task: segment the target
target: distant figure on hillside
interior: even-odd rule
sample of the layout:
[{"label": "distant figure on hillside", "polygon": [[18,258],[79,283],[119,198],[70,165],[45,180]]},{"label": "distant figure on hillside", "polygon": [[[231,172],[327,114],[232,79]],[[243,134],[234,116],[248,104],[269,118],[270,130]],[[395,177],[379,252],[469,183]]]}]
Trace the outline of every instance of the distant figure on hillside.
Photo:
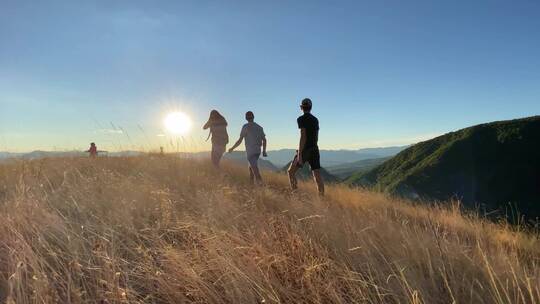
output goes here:
[{"label": "distant figure on hillside", "polygon": [[210,113],[209,119],[203,127],[203,129],[210,129],[209,134],[207,140],[211,137],[212,145],[212,149],[211,156],[212,162],[215,168],[219,169],[219,164],[222,157],[226,150],[226,146],[229,141],[227,130],[227,122],[225,118],[216,110],[212,110]]},{"label": "distant figure on hillside", "polygon": [[90,144],[90,148],[86,151],[84,151],[90,154],[88,155],[92,158],[94,158],[98,156],[98,152],[104,152],[106,151],[101,151],[97,150],[97,147],[95,143],[93,142],[91,143]]},{"label": "distant figure on hillside", "polygon": [[307,162],[309,164],[320,195],[324,196],[324,182],[320,173],[320,155],[318,145],[319,122],[317,118],[311,114],[312,102],[308,97],[302,100],[300,107],[304,114],[297,119],[298,128],[300,129],[300,139],[299,148],[295,156],[288,169],[288,173],[290,185],[293,190],[297,189],[297,185],[296,172]]},{"label": "distant figure on hillside", "polygon": [[258,165],[258,161],[261,154],[261,145],[263,157],[267,156],[266,150],[267,144],[266,136],[262,127],[254,122],[254,112],[248,111],[245,115],[245,119],[249,122],[243,125],[238,141],[229,149],[229,153],[233,152],[235,148],[241,144],[243,139],[245,139],[245,144],[246,154],[249,165],[250,180],[252,184],[262,184],[262,179]]}]

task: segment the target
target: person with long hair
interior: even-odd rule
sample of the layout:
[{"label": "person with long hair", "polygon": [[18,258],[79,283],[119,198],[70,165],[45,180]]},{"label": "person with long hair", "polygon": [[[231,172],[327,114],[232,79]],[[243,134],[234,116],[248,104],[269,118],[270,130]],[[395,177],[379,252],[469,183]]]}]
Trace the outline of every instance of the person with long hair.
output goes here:
[{"label": "person with long hair", "polygon": [[217,168],[219,168],[219,164],[222,157],[226,150],[226,146],[229,141],[227,130],[227,122],[225,118],[216,110],[212,110],[208,120],[203,127],[204,130],[209,129],[209,134],[208,138],[212,137],[211,138],[212,145],[211,158],[213,165]]}]

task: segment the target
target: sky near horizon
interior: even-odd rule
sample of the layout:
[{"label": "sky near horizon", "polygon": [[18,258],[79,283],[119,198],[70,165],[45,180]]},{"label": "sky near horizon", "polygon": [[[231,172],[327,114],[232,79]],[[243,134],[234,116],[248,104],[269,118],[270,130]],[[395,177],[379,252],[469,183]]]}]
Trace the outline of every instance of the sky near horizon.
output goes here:
[{"label": "sky near horizon", "polygon": [[87,149],[89,142],[95,141],[102,150],[155,150],[161,145],[171,150],[175,140],[163,129],[163,119],[168,112],[180,110],[189,115],[194,123],[192,131],[181,139],[181,150],[207,150],[206,135],[201,129],[211,109],[217,109],[228,119],[231,142],[235,141],[244,122],[244,112],[251,109],[267,133],[270,150],[298,146],[298,133],[296,122],[301,98],[310,97],[314,104],[313,113],[321,120],[320,147],[327,149],[348,149],[409,144],[478,123],[540,115],[540,1],[58,1],[34,1],[0,0],[0,151],[60,150]]}]

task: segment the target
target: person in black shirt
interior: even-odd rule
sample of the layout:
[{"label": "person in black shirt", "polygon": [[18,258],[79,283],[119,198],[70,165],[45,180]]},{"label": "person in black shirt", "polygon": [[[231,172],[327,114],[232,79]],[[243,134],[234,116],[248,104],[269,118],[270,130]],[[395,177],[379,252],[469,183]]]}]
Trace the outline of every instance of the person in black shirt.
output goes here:
[{"label": "person in black shirt", "polygon": [[324,195],[324,183],[320,173],[320,155],[318,147],[318,143],[319,123],[317,118],[311,114],[312,102],[308,97],[302,100],[300,107],[304,113],[304,114],[297,119],[298,127],[301,132],[299,148],[288,170],[290,185],[293,190],[297,189],[297,185],[296,172],[307,162],[309,164],[320,195]]}]

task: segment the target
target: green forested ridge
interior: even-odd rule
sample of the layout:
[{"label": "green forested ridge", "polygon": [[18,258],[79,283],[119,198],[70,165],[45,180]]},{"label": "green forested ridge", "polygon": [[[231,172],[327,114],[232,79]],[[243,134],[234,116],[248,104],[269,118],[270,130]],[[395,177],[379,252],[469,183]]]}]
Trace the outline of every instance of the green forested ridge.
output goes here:
[{"label": "green forested ridge", "polygon": [[498,209],[510,215],[510,206],[530,218],[540,217],[540,116],[526,118],[482,124],[446,134],[410,147],[367,173],[354,175],[347,181],[353,184],[371,186],[378,190],[385,191],[410,198],[421,198],[441,200],[447,200],[454,197],[459,199],[468,207],[482,206],[487,211]]}]

